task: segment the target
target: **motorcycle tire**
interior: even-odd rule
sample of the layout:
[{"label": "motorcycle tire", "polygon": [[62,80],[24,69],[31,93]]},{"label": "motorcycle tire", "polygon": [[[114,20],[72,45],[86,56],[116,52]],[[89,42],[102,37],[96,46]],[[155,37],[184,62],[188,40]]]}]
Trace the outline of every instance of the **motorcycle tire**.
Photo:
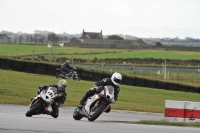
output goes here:
[{"label": "motorcycle tire", "polygon": [[31,105],[29,109],[26,113],[26,116],[29,117],[30,117],[35,114],[35,112],[41,108],[43,103],[42,102],[41,100],[35,103],[32,104],[34,105]]},{"label": "motorcycle tire", "polygon": [[77,110],[80,108],[76,108],[73,114],[73,118],[76,120],[79,120],[83,118],[83,116],[77,113],[79,112]]},{"label": "motorcycle tire", "polygon": [[75,74],[73,77],[73,80],[77,80],[80,81],[80,79],[79,75],[76,76]]},{"label": "motorcycle tire", "polygon": [[93,121],[97,119],[103,112],[105,108],[105,105],[102,103],[101,102],[95,110],[94,114],[91,115],[91,113],[89,114],[88,119],[89,121]]},{"label": "motorcycle tire", "polygon": [[56,78],[59,78],[59,72],[56,73]]},{"label": "motorcycle tire", "polygon": [[80,77],[81,76],[77,75],[77,80],[80,81]]}]

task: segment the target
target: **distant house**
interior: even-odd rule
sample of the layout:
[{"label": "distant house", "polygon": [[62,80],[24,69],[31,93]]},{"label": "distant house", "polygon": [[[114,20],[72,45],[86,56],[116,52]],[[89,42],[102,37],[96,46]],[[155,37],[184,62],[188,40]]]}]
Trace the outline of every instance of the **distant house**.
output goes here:
[{"label": "distant house", "polygon": [[139,38],[136,42],[142,46],[147,45],[147,44],[144,40],[140,39]]},{"label": "distant house", "polygon": [[102,29],[100,33],[92,32],[85,32],[83,28],[83,32],[81,38],[80,36],[80,40],[78,44],[81,47],[98,48],[119,48],[138,49],[140,46],[140,44],[134,40],[126,40],[110,39],[103,39],[102,31]]},{"label": "distant house", "polygon": [[94,32],[85,32],[83,28],[83,32],[81,37],[79,38],[84,40],[87,39],[103,39],[102,31],[102,29],[100,33]]}]

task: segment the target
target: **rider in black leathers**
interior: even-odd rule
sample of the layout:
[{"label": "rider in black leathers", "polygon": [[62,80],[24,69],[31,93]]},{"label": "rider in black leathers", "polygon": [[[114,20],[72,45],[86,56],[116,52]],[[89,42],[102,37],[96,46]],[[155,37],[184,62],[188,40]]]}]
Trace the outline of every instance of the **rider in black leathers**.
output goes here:
[{"label": "rider in black leathers", "polygon": [[[111,77],[112,78],[105,78],[95,83],[93,88],[92,88],[86,92],[86,93],[80,101],[80,105],[77,107],[82,108],[83,105],[87,99],[88,98],[91,96],[92,96],[96,93],[100,93],[104,88],[104,86],[109,85],[113,86],[114,88],[114,101],[116,102],[118,98],[118,96],[120,89],[119,85],[120,85],[122,78],[121,74],[115,72]],[[107,113],[110,112],[111,108],[110,106],[106,109],[105,113],[106,111]]]},{"label": "rider in black leathers", "polygon": [[[51,103],[52,111],[46,110],[42,113],[45,114],[50,115],[55,118],[57,118],[59,115],[59,106],[60,104],[64,104],[65,101],[67,97],[66,86],[67,88],[67,81],[63,79],[61,79],[58,83],[58,85],[55,84],[51,85],[47,86],[49,85],[39,86],[38,92],[37,90],[37,94],[40,94],[40,92],[46,89],[48,89],[48,87],[53,87],[57,88],[61,95],[61,97],[56,98],[54,103],[52,105]],[[32,99],[34,99],[33,97]]]},{"label": "rider in black leathers", "polygon": [[61,69],[64,73],[65,71],[65,74],[70,74],[68,76],[70,77],[72,74],[69,72],[74,69],[73,68],[73,67],[70,66],[70,60],[66,60],[66,61],[63,65],[62,63]]}]

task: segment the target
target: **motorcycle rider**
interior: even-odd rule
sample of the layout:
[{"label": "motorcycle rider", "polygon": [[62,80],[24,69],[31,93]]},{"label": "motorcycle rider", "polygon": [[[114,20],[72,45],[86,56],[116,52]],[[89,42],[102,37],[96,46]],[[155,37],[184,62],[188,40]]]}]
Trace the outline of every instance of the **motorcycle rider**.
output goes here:
[{"label": "motorcycle rider", "polygon": [[[47,108],[43,113],[44,114],[51,115],[52,117],[57,118],[59,115],[59,106],[60,104],[64,104],[65,101],[67,97],[66,86],[67,88],[67,81],[63,79],[59,80],[59,81],[57,85],[55,84],[49,85],[39,86],[39,88],[37,92],[37,94],[40,94],[41,91],[48,89],[48,87],[53,87],[57,88],[61,95],[61,97],[56,98],[54,103],[52,104],[51,105],[52,109],[50,112]],[[32,100],[35,98],[30,99]]]},{"label": "motorcycle rider", "polygon": [[[119,95],[120,88],[119,86],[122,80],[122,77],[120,73],[114,72],[116,73],[112,74],[111,78],[105,78],[95,83],[93,88],[92,88],[86,92],[86,93],[80,101],[80,105],[78,106],[80,109],[84,106],[83,105],[87,99],[88,98],[91,96],[92,96],[96,93],[100,93],[104,88],[104,86],[109,85],[110,85],[114,87],[114,102],[116,102],[118,98],[118,93]],[[109,113],[111,109],[110,105],[109,105],[105,112],[108,113]]]},{"label": "motorcycle rider", "polygon": [[74,69],[74,68],[70,66],[70,60],[66,60],[66,62],[62,64],[61,69],[64,73],[65,72],[66,75],[67,73],[69,77],[73,74],[69,72]]}]

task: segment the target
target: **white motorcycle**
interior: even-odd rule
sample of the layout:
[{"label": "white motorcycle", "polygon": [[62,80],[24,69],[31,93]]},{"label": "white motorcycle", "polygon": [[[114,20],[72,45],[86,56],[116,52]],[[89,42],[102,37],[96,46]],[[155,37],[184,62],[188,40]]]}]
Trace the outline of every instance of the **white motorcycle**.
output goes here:
[{"label": "white motorcycle", "polygon": [[101,92],[97,94],[97,93],[91,97],[89,97],[81,109],[78,106],[75,110],[73,114],[73,118],[76,120],[79,120],[83,118],[84,117],[88,118],[89,121],[93,121],[97,119],[104,111],[106,111],[110,104],[114,103],[114,87],[110,86],[105,86],[103,90]]},{"label": "white motorcycle", "polygon": [[57,88],[53,87],[49,87],[49,88],[40,92],[40,94],[35,97],[31,102],[29,106],[29,108],[27,112],[26,111],[26,116],[29,117],[31,117],[33,115],[38,115],[43,114],[44,111],[53,103],[54,103],[54,102],[56,98],[61,96],[61,95],[58,90]]}]

